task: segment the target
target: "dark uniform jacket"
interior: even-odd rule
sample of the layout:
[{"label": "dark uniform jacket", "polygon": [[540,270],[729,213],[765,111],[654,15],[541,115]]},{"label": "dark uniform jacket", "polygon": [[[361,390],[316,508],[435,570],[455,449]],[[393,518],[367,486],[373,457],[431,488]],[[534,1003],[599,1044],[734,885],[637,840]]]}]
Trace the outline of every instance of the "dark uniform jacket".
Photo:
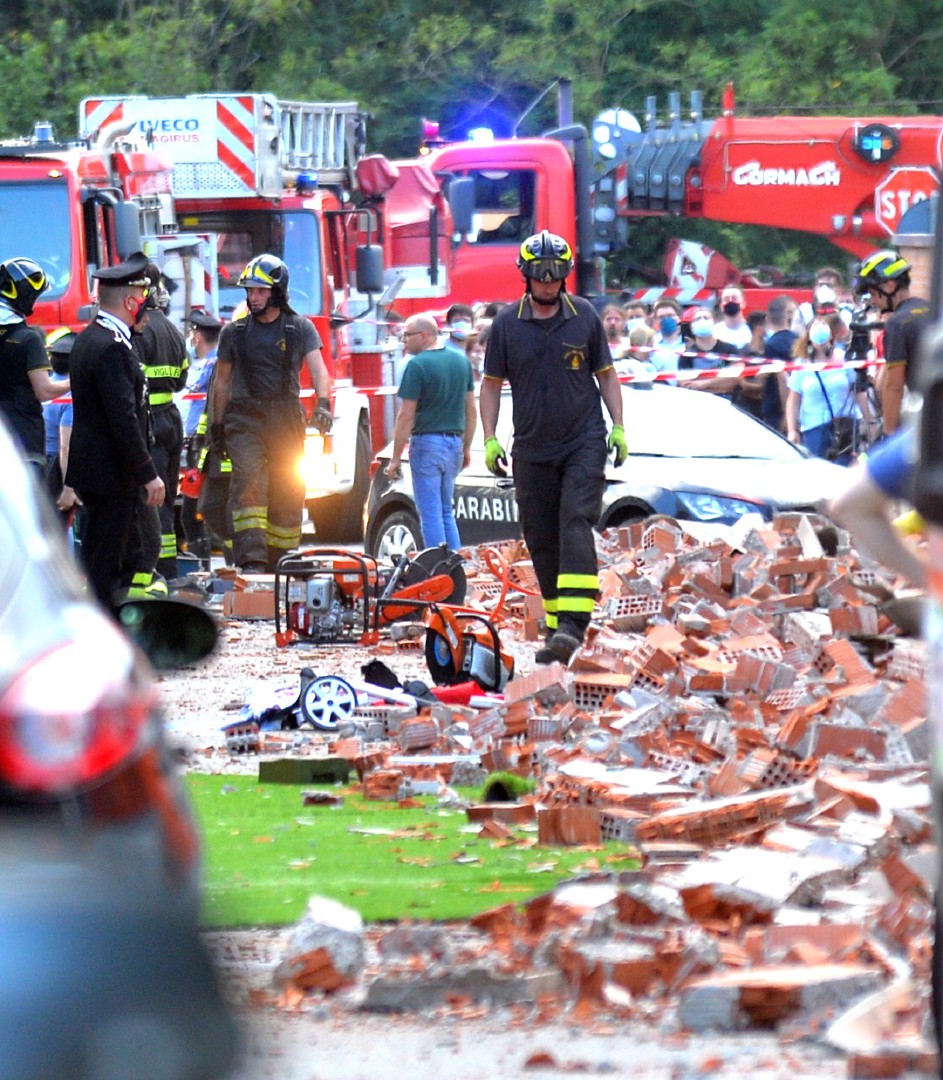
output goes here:
[{"label": "dark uniform jacket", "polygon": [[82,330],[76,339],[70,358],[70,371],[74,416],[66,483],[78,491],[102,494],[134,495],[139,488],[158,477],[148,447],[147,385],[141,365],[130,345],[117,330],[98,320]]},{"label": "dark uniform jacket", "polygon": [[184,389],[187,381],[189,361],[184,337],[174,324],[159,308],[147,310],[147,316],[141,333],[132,337],[133,346],[143,365],[148,384],[151,407],[162,407],[172,403],[174,394]]}]

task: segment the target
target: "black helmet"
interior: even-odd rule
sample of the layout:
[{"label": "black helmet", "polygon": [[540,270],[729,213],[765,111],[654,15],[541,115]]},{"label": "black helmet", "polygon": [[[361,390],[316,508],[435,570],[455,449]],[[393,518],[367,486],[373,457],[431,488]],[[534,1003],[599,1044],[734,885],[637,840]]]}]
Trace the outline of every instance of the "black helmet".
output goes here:
[{"label": "black helmet", "polygon": [[864,293],[872,289],[881,290],[883,285],[890,281],[900,279],[906,275],[909,279],[911,265],[894,250],[888,249],[876,252],[862,261],[855,279],[855,292]]},{"label": "black helmet", "polygon": [[44,271],[36,262],[28,258],[19,257],[0,262],[0,296],[12,310],[26,317],[30,315],[39,296],[49,288],[49,282]]},{"label": "black helmet", "polygon": [[573,253],[567,241],[559,236],[544,230],[525,240],[521,245],[516,265],[527,278],[544,282],[564,280],[573,269]]},{"label": "black helmet", "polygon": [[270,254],[263,254],[253,258],[246,266],[238,281],[238,286],[245,288],[256,287],[270,288],[272,292],[272,300],[280,306],[289,302],[289,269],[282,260]]}]

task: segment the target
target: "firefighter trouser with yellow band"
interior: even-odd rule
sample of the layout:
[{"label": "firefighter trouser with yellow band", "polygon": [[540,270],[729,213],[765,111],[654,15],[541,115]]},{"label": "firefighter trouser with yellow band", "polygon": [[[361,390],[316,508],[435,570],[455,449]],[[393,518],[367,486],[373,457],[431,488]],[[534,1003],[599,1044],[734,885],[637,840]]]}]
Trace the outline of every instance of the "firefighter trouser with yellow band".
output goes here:
[{"label": "firefighter trouser with yellow band", "polygon": [[177,543],[175,523],[175,506],[178,488],[181,457],[183,446],[183,429],[181,415],[174,403],[152,407],[151,411],[152,455],[156,469],[165,486],[165,498],[158,511],[160,522],[160,546],[156,569],[164,578],[171,580],[177,577]]},{"label": "firefighter trouser with yellow band", "polygon": [[583,443],[566,456],[547,462],[533,463],[514,458],[513,473],[522,529],[542,594],[548,629],[568,629],[581,638],[591,618],[598,589],[597,565],[594,530],[601,512],[606,452],[604,440],[598,439]]},{"label": "firefighter trouser with yellow band", "polygon": [[230,502],[233,532],[233,555],[236,565],[263,564],[273,569],[280,558],[300,544],[305,488],[300,471],[305,439],[305,419],[301,404],[296,398],[259,401],[232,401],[226,412],[226,442],[232,463]]}]

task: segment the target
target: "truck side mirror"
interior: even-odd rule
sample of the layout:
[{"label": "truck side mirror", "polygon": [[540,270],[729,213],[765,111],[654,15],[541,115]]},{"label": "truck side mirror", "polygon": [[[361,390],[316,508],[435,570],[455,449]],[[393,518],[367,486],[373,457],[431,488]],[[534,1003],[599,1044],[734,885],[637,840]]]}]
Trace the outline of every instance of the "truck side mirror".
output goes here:
[{"label": "truck side mirror", "polygon": [[115,233],[116,247],[120,258],[124,259],[143,248],[139,222],[138,209],[133,203],[119,202],[114,205],[113,209],[115,224]]},{"label": "truck side mirror", "polygon": [[372,244],[357,246],[356,251],[356,282],[358,291],[362,293],[374,294],[383,292],[384,286],[383,250],[381,246]]},{"label": "truck side mirror", "polygon": [[465,234],[471,231],[473,215],[475,207],[475,180],[471,177],[452,177],[448,187],[448,201],[456,232]]}]

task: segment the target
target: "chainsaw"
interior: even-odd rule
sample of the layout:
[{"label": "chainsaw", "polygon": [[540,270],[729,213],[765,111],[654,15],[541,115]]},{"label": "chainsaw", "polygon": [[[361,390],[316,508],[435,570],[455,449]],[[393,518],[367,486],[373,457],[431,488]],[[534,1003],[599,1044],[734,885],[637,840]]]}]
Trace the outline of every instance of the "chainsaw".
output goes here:
[{"label": "chainsaw", "polygon": [[379,628],[400,619],[416,617],[431,602],[461,603],[465,596],[466,582],[461,556],[443,545],[421,551],[412,560],[404,554],[395,565],[382,567],[373,556],[337,549],[306,549],[281,558],[275,570],[276,642],[280,647],[302,639],[318,643],[374,645],[379,639]]}]

